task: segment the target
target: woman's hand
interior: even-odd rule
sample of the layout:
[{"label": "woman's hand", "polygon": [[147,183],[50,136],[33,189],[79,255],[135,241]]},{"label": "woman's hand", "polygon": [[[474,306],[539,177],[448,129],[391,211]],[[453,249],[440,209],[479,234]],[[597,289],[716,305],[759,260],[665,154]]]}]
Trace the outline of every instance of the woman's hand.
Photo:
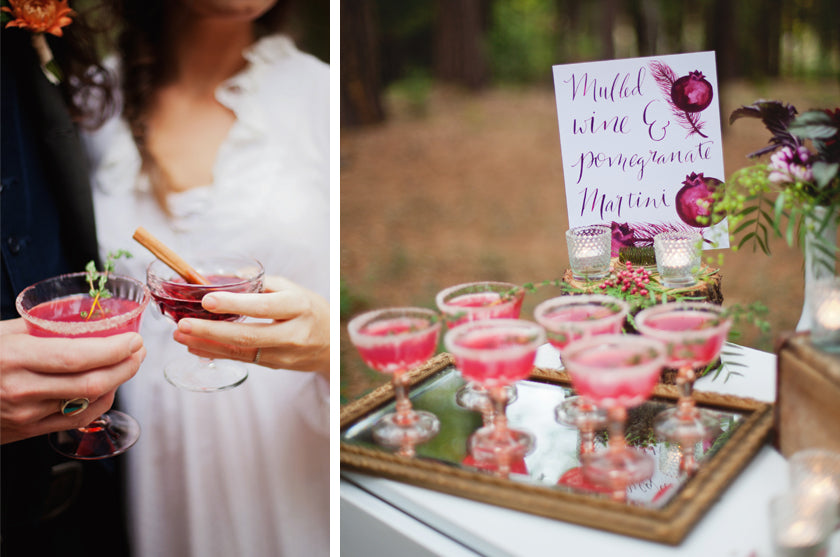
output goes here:
[{"label": "woman's hand", "polygon": [[319,372],[329,381],[329,304],[323,297],[281,277],[266,276],[264,293],[247,294],[243,293],[213,292],[203,297],[202,304],[206,310],[216,313],[234,313],[256,318],[271,319],[271,323],[261,322],[230,322],[182,318],[174,335],[175,340],[187,346],[191,353],[202,357],[231,359],[255,363],[272,368]]},{"label": "woman's hand", "polygon": [[[107,337],[91,338],[74,338],[38,337],[27,334],[24,320],[19,318],[0,322],[0,412],[0,442],[8,443],[43,434],[85,426],[112,406],[117,387],[134,376],[146,354],[141,335],[134,332]],[[87,409],[73,416],[60,414],[62,401],[85,397],[89,402]]]}]

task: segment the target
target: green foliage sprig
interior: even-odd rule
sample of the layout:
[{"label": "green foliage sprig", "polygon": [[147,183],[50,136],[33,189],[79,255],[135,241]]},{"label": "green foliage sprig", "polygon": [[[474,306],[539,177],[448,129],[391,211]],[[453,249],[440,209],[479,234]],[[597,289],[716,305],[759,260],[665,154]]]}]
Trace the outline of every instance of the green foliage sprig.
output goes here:
[{"label": "green foliage sprig", "polygon": [[87,264],[85,268],[86,274],[86,280],[90,286],[89,295],[94,299],[89,311],[81,311],[81,317],[89,321],[98,310],[100,318],[104,318],[106,313],[105,309],[101,306],[101,300],[107,299],[112,297],[112,293],[105,287],[110,274],[114,272],[116,260],[122,257],[129,258],[133,257],[131,253],[125,250],[118,250],[115,252],[109,252],[107,256],[103,271],[98,271],[95,262],[91,260]]},{"label": "green foliage sprig", "polygon": [[833,269],[838,254],[835,246],[822,238],[822,233],[835,225],[840,214],[840,108],[831,110],[810,110],[798,116],[793,106],[774,101],[761,100],[733,111],[729,123],[744,117],[761,119],[772,136],[767,146],[747,156],[753,159],[774,152],[768,164],[760,162],[735,172],[723,188],[718,188],[713,195],[713,217],[728,217],[733,252],[748,245],[769,255],[771,234],[785,240],[789,246],[804,246],[806,240],[816,249],[818,264]]}]

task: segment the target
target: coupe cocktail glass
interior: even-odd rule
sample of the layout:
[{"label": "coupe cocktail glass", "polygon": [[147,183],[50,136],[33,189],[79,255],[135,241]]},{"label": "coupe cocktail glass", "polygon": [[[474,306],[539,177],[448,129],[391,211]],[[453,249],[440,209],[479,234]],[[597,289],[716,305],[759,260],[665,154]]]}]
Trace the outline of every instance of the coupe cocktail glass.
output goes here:
[{"label": "coupe cocktail glass", "polygon": [[444,338],[444,343],[448,351],[453,354],[462,376],[481,385],[487,390],[494,405],[494,422],[492,426],[484,426],[472,434],[469,441],[469,450],[475,461],[484,467],[494,469],[499,476],[505,477],[510,474],[511,463],[518,461],[533,448],[534,440],[530,433],[509,428],[506,413],[506,387],[529,376],[532,370],[537,348],[545,342],[545,332],[540,325],[525,320],[505,319],[492,319],[465,323],[447,332]]},{"label": "coupe cocktail glass", "polygon": [[[450,329],[467,322],[486,319],[508,318],[515,319],[519,317],[525,293],[523,288],[512,283],[495,281],[478,281],[453,286],[440,291],[436,297],[437,308],[445,315],[447,325]],[[486,425],[491,425],[493,416],[492,405],[486,391],[482,386],[468,380],[456,393],[456,403],[463,408],[481,412]],[[512,403],[516,397],[515,385],[510,385],[506,387],[508,404]]]},{"label": "coupe cocktail glass", "polygon": [[[213,313],[202,308],[202,298],[209,293],[219,291],[243,293],[261,292],[263,288],[264,270],[260,262],[250,257],[236,255],[201,256],[194,259],[195,269],[209,281],[210,285],[189,284],[161,260],[155,260],[147,268],[147,284],[161,313],[176,322],[184,318],[194,318],[219,321],[238,321],[244,318],[240,315]],[[214,392],[236,387],[247,379],[248,373],[246,366],[239,361],[205,358],[189,355],[170,362],[164,369],[164,375],[171,384],[186,390],[201,392]]]},{"label": "coupe cocktail glass", "polygon": [[[616,334],[621,332],[630,307],[627,302],[607,295],[593,294],[587,295],[561,296],[544,301],[535,308],[535,319],[546,329],[548,341],[560,352],[561,361],[563,361],[563,349],[573,341],[588,337],[606,334]],[[579,428],[581,436],[580,452],[585,454],[593,450],[595,429],[606,422],[606,412],[580,394],[566,399],[555,408],[555,418],[559,423]]]},{"label": "coupe cocktail glass", "polygon": [[626,487],[651,477],[655,466],[653,457],[626,445],[625,436],[625,425],[628,409],[636,406],[648,399],[657,383],[666,360],[666,346],[658,340],[635,335],[600,335],[575,341],[564,348],[564,361],[576,390],[599,406],[606,408],[609,421],[609,444],[606,450],[588,454],[582,460],[584,477],[595,485],[609,487],[615,500],[626,500]]},{"label": "coupe cocktail glass", "polygon": [[[87,273],[73,273],[50,278],[31,285],[20,293],[16,301],[17,312],[24,318],[30,335],[45,337],[100,337],[139,331],[142,314],[150,300],[149,292],[143,283],[129,277],[114,275],[108,277],[105,287],[112,295],[108,299],[99,298],[97,304],[101,309],[92,310],[94,299],[89,293],[91,289]],[[111,409],[84,427],[50,434],[48,438],[51,445],[57,452],[68,457],[83,460],[95,460],[122,454],[139,439],[140,427],[130,415]]]},{"label": "coupe cocktail glass", "polygon": [[[636,315],[635,322],[637,328],[642,335],[664,341],[668,347],[667,365],[678,369],[676,380],[679,396],[676,407],[662,412],[656,417],[654,428],[660,437],[689,446],[713,436],[720,431],[720,418],[713,412],[696,407],[692,394],[697,369],[703,368],[718,358],[732,323],[721,306],[700,302],[672,302],[647,308]],[[685,471],[692,472],[697,464],[689,457],[684,464]]]},{"label": "coupe cocktail glass", "polygon": [[391,375],[396,401],[396,412],[383,415],[373,428],[373,437],[380,445],[397,448],[400,455],[410,457],[415,455],[415,446],[431,439],[438,433],[440,426],[438,418],[430,412],[414,410],[407,394],[405,373],[425,362],[435,353],[441,326],[440,316],[436,312],[425,308],[401,307],[376,310],[358,315],[349,322],[347,328],[351,340],[366,364],[377,371]]}]

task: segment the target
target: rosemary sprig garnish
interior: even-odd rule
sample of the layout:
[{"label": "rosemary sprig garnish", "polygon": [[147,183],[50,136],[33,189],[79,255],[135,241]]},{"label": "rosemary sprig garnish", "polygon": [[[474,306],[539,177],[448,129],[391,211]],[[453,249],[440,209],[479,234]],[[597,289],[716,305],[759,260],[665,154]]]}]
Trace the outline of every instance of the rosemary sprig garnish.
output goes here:
[{"label": "rosemary sprig garnish", "polygon": [[106,312],[99,301],[113,297],[111,293],[105,286],[109,276],[114,270],[115,266],[114,262],[121,257],[131,258],[132,254],[125,250],[118,250],[115,252],[109,252],[102,272],[98,271],[96,267],[96,263],[92,260],[88,262],[85,268],[86,274],[86,280],[90,286],[89,295],[94,299],[89,311],[81,311],[81,315],[86,321],[91,319],[98,307],[98,309],[103,318]]}]

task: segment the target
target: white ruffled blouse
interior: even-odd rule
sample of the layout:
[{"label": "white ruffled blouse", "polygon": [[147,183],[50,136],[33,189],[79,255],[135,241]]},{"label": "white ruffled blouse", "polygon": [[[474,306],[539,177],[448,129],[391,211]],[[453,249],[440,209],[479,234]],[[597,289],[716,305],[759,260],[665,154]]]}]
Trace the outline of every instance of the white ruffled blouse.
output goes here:
[{"label": "white ruffled blouse", "polygon": [[[187,351],[171,338],[175,325],[150,304],[141,329],[148,355],[137,375],[119,390],[124,409],[141,423],[141,439],[128,453],[130,528],[136,556],[262,556],[327,555],[329,546],[329,473],[328,384],[317,374],[249,366],[249,378],[239,388],[212,394],[185,392],[165,382],[163,364]],[[154,257],[131,238],[136,227],[143,226],[188,260],[191,254],[231,252],[249,254],[262,261],[268,275],[280,275],[329,298],[329,69],[324,63],[297,50],[288,37],[274,36],[262,39],[245,52],[248,66],[216,90],[217,100],[233,111],[237,119],[218,152],[211,184],[168,196],[170,215],[166,215],[155,202],[146,179],[139,174],[140,158],[125,120],[116,117],[85,137],[93,173],[95,214],[101,253],[127,248],[135,258],[118,261],[117,271],[145,280],[145,268]]]}]

